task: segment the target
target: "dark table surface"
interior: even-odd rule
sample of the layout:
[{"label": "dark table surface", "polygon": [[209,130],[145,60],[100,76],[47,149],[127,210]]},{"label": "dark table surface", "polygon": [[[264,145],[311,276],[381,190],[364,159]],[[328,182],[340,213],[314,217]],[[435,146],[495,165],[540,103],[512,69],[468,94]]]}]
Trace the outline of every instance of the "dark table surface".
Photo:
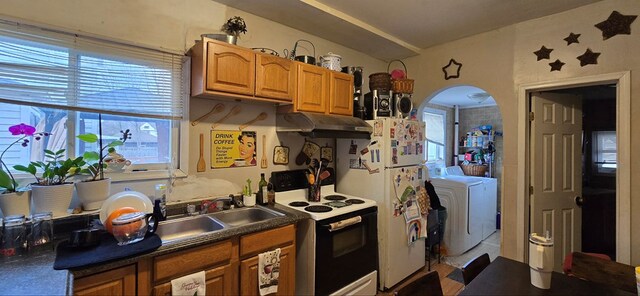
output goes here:
[{"label": "dark table surface", "polygon": [[473,280],[459,295],[637,295],[614,288],[582,280],[574,277],[570,277],[560,273],[553,272],[552,276],[551,289],[545,290],[538,288],[530,284],[530,269],[527,264],[502,257],[497,257],[494,261]]}]

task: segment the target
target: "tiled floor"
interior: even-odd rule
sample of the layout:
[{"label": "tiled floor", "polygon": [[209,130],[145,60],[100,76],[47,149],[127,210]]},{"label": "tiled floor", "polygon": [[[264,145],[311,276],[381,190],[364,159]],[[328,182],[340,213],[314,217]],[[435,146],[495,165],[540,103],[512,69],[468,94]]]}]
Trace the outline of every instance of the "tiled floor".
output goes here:
[{"label": "tiled floor", "polygon": [[497,231],[479,244],[473,248],[466,252],[458,256],[448,256],[443,259],[446,264],[456,267],[462,267],[466,263],[484,253],[488,253],[492,262],[496,257],[500,255],[500,230]]}]

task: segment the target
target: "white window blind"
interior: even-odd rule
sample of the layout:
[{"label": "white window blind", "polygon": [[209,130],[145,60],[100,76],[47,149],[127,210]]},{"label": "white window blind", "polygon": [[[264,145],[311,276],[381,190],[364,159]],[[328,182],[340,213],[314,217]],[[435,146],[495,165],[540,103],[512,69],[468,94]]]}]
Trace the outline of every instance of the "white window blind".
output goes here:
[{"label": "white window blind", "polygon": [[183,80],[183,69],[184,56],[170,53],[65,33],[4,21],[0,21],[0,102],[92,112],[99,112],[118,115],[177,119],[183,117],[183,102],[186,95]]}]

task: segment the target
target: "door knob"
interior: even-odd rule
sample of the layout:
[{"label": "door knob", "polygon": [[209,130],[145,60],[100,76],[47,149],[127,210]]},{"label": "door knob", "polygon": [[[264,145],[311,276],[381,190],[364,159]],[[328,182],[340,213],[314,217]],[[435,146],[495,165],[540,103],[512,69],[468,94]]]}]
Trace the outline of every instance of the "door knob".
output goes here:
[{"label": "door knob", "polygon": [[579,196],[576,196],[575,198],[575,202],[577,206],[582,207],[584,205],[584,201],[583,197]]}]

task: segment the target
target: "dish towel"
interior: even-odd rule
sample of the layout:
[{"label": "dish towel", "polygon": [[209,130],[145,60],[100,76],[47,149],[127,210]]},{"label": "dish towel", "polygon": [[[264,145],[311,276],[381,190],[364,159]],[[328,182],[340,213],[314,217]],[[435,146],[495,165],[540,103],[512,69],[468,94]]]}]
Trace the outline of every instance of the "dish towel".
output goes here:
[{"label": "dish towel", "polygon": [[191,274],[171,281],[172,289],[172,295],[175,296],[179,295],[184,296],[204,296],[206,292],[205,277],[205,270],[197,273]]},{"label": "dish towel", "polygon": [[272,293],[276,293],[278,289],[279,270],[280,262],[280,257],[281,249],[277,247],[277,249],[259,254],[258,271],[258,277],[259,291],[261,296],[263,296]]}]

